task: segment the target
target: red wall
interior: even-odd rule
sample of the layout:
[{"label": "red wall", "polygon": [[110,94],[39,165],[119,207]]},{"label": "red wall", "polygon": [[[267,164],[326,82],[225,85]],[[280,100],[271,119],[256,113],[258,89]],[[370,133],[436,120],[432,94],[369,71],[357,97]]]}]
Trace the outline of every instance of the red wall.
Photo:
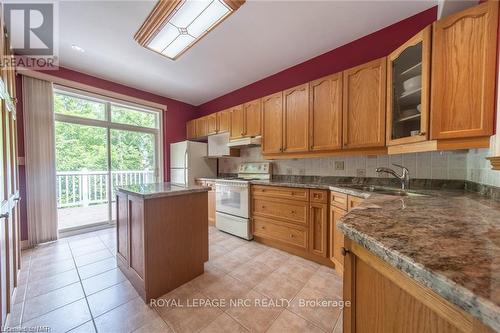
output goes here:
[{"label": "red wall", "polygon": [[[192,105],[181,102],[136,89],[120,84],[109,81],[61,67],[58,71],[44,71],[48,74],[80,83],[137,98],[161,104],[166,106],[167,110],[164,114],[163,121],[164,139],[164,172],[165,180],[168,181],[170,176],[169,169],[169,149],[170,143],[185,140],[186,136],[186,122],[190,119],[194,118],[196,114],[196,108]],[[22,93],[22,75],[16,75],[16,90],[18,94],[17,112],[18,116],[18,147],[19,151],[18,156],[24,157],[24,139],[23,116]],[[22,240],[27,239],[27,231],[25,179],[24,167],[20,166],[19,175],[20,173],[21,211],[21,236]]]},{"label": "red wall", "polygon": [[268,77],[198,106],[198,117],[208,114],[289,88],[369,61],[387,55],[422,29],[436,20],[437,16],[437,6],[429,9],[378,31],[335,49]]}]

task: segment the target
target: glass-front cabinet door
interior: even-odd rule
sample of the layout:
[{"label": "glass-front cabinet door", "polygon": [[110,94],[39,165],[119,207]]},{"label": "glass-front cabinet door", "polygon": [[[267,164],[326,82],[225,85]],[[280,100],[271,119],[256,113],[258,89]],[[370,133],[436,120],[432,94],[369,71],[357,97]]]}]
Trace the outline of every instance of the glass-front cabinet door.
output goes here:
[{"label": "glass-front cabinet door", "polygon": [[431,26],[428,26],[388,56],[387,76],[388,88],[387,111],[387,145],[397,145],[428,140],[429,118],[429,94],[430,62]]}]

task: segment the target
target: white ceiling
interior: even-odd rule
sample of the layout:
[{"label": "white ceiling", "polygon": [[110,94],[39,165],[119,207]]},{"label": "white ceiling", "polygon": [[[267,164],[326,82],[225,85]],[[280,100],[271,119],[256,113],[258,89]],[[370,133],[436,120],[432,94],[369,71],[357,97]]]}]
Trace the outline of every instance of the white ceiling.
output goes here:
[{"label": "white ceiling", "polygon": [[[60,43],[60,62],[62,66],[133,87],[196,105],[200,104],[261,79],[347,43],[435,5],[437,1],[281,1],[247,1],[241,8],[178,59],[173,61],[141,47],[133,40],[133,36],[156,3],[155,1],[61,1],[59,9]],[[85,49],[83,54],[70,48],[73,43]]]}]

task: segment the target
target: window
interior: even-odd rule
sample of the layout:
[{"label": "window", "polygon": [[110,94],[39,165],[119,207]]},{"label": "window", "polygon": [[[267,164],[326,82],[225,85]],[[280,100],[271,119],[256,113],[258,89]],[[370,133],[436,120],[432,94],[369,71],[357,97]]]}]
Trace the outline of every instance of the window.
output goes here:
[{"label": "window", "polygon": [[162,111],[143,106],[66,88],[56,87],[54,91],[55,132],[56,154],[56,181],[59,230],[64,232],[114,222],[116,206],[116,186],[157,182],[162,180]]},{"label": "window", "polygon": [[105,120],[106,116],[106,107],[105,103],[95,101],[88,99],[67,94],[60,92],[54,93],[54,110],[56,114],[60,114],[69,115],[86,118],[92,119]]},{"label": "window", "polygon": [[111,107],[111,121],[118,123],[138,126],[152,128],[158,128],[158,112],[153,112],[143,111],[134,109],[120,105],[112,104]]}]

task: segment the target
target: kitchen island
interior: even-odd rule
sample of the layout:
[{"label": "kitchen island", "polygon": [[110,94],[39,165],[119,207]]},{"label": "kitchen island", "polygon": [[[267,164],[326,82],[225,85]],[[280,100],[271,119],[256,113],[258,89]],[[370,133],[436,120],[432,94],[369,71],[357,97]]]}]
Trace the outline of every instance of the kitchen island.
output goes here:
[{"label": "kitchen island", "polygon": [[207,194],[209,188],[198,186],[185,186],[168,183],[155,183],[123,186],[118,188],[116,206],[117,234],[117,260],[118,266],[146,302],[161,296],[196,277],[204,272],[204,262],[208,261]]}]

